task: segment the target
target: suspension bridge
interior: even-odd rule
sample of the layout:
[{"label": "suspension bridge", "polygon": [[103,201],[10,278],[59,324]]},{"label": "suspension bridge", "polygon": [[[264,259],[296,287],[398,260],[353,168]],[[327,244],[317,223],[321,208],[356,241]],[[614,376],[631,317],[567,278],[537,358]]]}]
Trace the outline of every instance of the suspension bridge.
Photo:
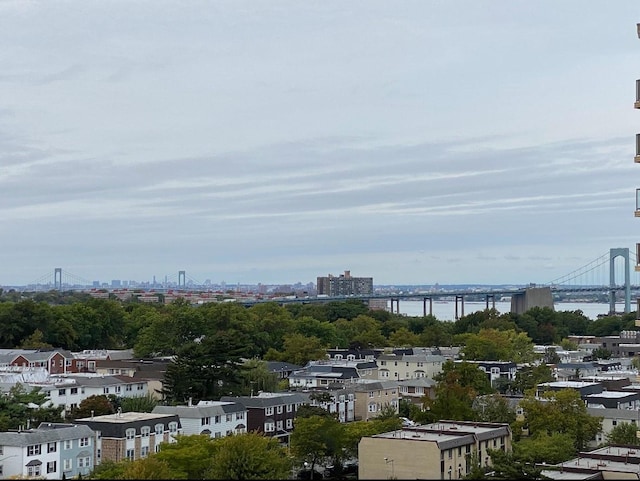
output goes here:
[{"label": "suspension bridge", "polygon": [[[401,299],[410,300],[422,299],[425,315],[431,312],[433,300],[446,298],[456,301],[456,318],[459,317],[459,304],[464,316],[464,297],[484,297],[488,308],[495,304],[495,300],[507,296],[519,296],[528,290],[546,288],[553,294],[604,293],[609,297],[610,313],[614,313],[616,304],[619,299],[624,300],[624,313],[631,312],[631,295],[640,292],[640,267],[637,255],[631,248],[613,248],[588,263],[562,276],[548,282],[532,284],[524,286],[438,290],[388,294],[390,293],[316,298],[277,298],[278,303],[325,302],[334,300],[355,299],[365,300],[386,299],[391,301],[391,311],[396,306],[399,313],[399,303]],[[71,290],[136,288],[143,289],[150,288],[160,292],[173,289],[210,290],[212,286],[208,283],[203,283],[187,275],[186,270],[179,270],[176,274],[166,275],[160,280],[131,284],[113,280],[109,286],[88,280],[59,268],[58,267],[23,287],[25,291]],[[246,305],[272,301],[275,299],[263,299],[249,300],[246,299],[239,301]],[[427,312],[427,302],[430,308]]]}]

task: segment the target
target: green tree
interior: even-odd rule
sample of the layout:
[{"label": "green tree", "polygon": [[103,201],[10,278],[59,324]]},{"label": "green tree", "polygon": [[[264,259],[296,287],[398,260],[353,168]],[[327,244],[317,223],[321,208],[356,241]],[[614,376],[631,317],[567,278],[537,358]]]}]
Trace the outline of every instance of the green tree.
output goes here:
[{"label": "green tree", "polygon": [[[538,468],[533,464],[522,460],[516,457],[513,453],[500,450],[489,449],[487,452],[491,458],[492,464],[490,469],[494,472],[490,479],[507,480],[537,480],[541,479],[541,474],[542,468]],[[486,479],[484,476],[473,479]]]},{"label": "green tree", "polygon": [[389,344],[394,347],[410,347],[419,345],[420,341],[419,336],[413,333],[405,327],[400,328],[389,335]]},{"label": "green tree", "polygon": [[70,417],[73,419],[88,418],[86,417],[105,415],[114,413],[114,407],[106,395],[92,395],[81,401],[77,408],[71,410]]},{"label": "green tree", "polygon": [[181,479],[176,477],[168,462],[160,459],[153,455],[144,458],[138,459],[134,461],[125,463],[120,479],[129,480],[150,480],[173,479]]},{"label": "green tree", "polygon": [[243,386],[243,394],[248,395],[259,391],[272,392],[277,391],[278,381],[277,376],[268,369],[266,361],[255,358],[244,361],[243,368],[240,374]]},{"label": "green tree", "polygon": [[580,397],[579,392],[573,389],[564,389],[557,391],[547,391],[542,396],[546,402],[535,398],[532,392],[528,393],[519,404],[524,410],[525,419],[531,435],[545,434],[550,435],[554,433],[568,434],[574,441],[576,451],[584,449],[589,441],[601,430],[602,418],[593,416],[588,413],[586,406]]},{"label": "green tree", "polygon": [[638,429],[636,425],[632,423],[622,422],[613,427],[609,434],[606,437],[606,443],[609,444],[636,445],[640,445],[640,440],[637,435]]},{"label": "green tree", "polygon": [[326,359],[326,350],[327,346],[319,339],[315,337],[308,337],[298,333],[293,333],[284,336],[284,351],[280,353],[273,351],[269,351],[265,358],[267,360],[279,360],[303,366],[307,364],[310,360]]},{"label": "green tree", "polygon": [[556,464],[570,459],[575,456],[576,452],[575,444],[571,434],[555,432],[551,434],[544,432],[540,432],[530,437],[521,439],[513,445],[514,455],[516,459],[528,464],[534,465],[542,463]]},{"label": "green tree", "polygon": [[165,386],[163,392],[167,400],[171,402],[186,402],[190,397],[195,402],[202,400],[218,400],[221,396],[242,392],[241,366],[244,358],[249,357],[252,348],[245,335],[236,331],[221,331],[214,335],[208,335],[195,341],[183,344],[179,349],[178,354],[168,366],[165,375]]},{"label": "green tree", "polygon": [[154,396],[150,394],[146,394],[145,396],[125,397],[118,398],[118,404],[121,408],[123,412],[152,412],[154,408],[158,403],[158,401]]},{"label": "green tree", "polygon": [[167,463],[173,473],[170,479],[206,479],[207,474],[211,466],[211,460],[217,448],[213,439],[206,435],[177,435],[175,443],[164,443],[160,444],[160,451],[155,455],[159,460]]},{"label": "green tree", "polygon": [[345,436],[343,426],[338,420],[332,417],[324,416],[312,416],[308,417],[295,419],[295,428],[291,436],[291,450],[293,454],[299,462],[309,462],[312,473],[317,462],[330,458],[339,465],[345,443]]},{"label": "green tree", "polygon": [[210,462],[210,467],[206,474],[208,479],[241,480],[266,479],[288,479],[291,471],[291,461],[277,440],[254,433],[248,433],[239,435],[234,435],[216,440],[216,448]]},{"label": "green tree", "polygon": [[515,411],[510,405],[506,398],[499,394],[491,394],[487,395],[476,397],[472,404],[472,407],[475,413],[475,420],[486,422],[507,423],[513,423],[516,419]]}]

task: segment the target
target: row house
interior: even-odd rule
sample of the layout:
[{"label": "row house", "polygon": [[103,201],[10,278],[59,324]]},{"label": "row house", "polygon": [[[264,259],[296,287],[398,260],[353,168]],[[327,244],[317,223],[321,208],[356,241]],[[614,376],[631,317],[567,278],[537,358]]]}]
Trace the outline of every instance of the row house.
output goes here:
[{"label": "row house", "polygon": [[333,349],[327,349],[327,355],[330,360],[343,361],[343,360],[352,361],[374,361],[380,355],[384,353],[384,349],[379,348],[369,349],[354,349],[350,348],[346,349],[337,348]]},{"label": "row house", "polygon": [[106,460],[117,462],[145,458],[151,453],[159,452],[161,443],[171,443],[176,442],[176,436],[183,433],[179,416],[174,414],[147,413],[133,412],[119,413],[77,419],[73,422],[79,425],[84,425],[96,432],[95,455],[96,465]]},{"label": "row house", "polygon": [[623,410],[633,410],[637,412],[640,407],[640,393],[629,391],[606,391],[606,390],[599,393],[589,394],[584,397],[587,407],[616,409]]},{"label": "row house", "polygon": [[303,366],[297,365],[291,363],[278,361],[266,361],[267,366],[267,370],[274,375],[275,375],[278,380],[288,379],[290,375],[294,372],[299,370],[303,368]]},{"label": "row house", "polygon": [[380,415],[382,409],[386,406],[390,406],[398,413],[400,395],[399,394],[399,381],[380,381],[360,379],[360,380],[355,380],[346,385],[345,388],[352,390],[355,394],[354,412],[356,421],[361,420],[370,420]]},{"label": "row house", "polygon": [[284,444],[288,444],[290,435],[294,427],[294,421],[298,408],[308,400],[300,393],[281,393],[261,392],[256,396],[223,396],[219,401],[238,403],[244,406],[247,412],[247,431],[255,431],[277,439]]},{"label": "row house", "polygon": [[219,438],[234,434],[247,433],[247,410],[241,403],[203,400],[194,405],[190,402],[185,406],[156,406],[152,412],[156,414],[173,414],[179,416],[184,435],[204,434],[214,438]]},{"label": "row house", "polygon": [[424,397],[435,398],[435,388],[437,383],[433,380],[425,377],[403,380],[398,382],[400,397],[416,405],[422,406]]},{"label": "row house", "polygon": [[384,354],[379,356],[376,360],[378,367],[378,375],[380,380],[400,380],[422,378],[427,378],[432,379],[442,371],[442,366],[445,361],[444,356],[424,353],[422,354]]},{"label": "row house", "polygon": [[114,395],[118,397],[142,397],[147,395],[148,391],[147,381],[123,376],[97,376],[77,375],[75,376],[53,377],[42,383],[26,383],[29,388],[40,388],[48,397],[54,406],[63,406],[68,411],[78,406],[86,398],[96,395]]},{"label": "row house", "polygon": [[330,360],[325,360],[321,361],[311,361],[303,368],[290,374],[289,377],[289,388],[297,389],[326,388],[335,383],[343,383],[355,379],[378,379],[378,367],[375,361],[368,361],[364,360],[356,361]]},{"label": "row house", "polygon": [[73,355],[70,351],[59,349],[0,349],[0,369],[6,371],[26,370],[31,369],[43,368],[50,374],[62,374],[67,372],[72,365]]},{"label": "row house", "polygon": [[454,363],[461,363],[463,362],[476,365],[481,371],[485,372],[492,386],[494,386],[501,380],[509,381],[510,382],[515,380],[517,371],[517,364],[512,361],[486,361],[464,360],[458,360]]},{"label": "row house", "polygon": [[88,427],[71,424],[53,423],[42,423],[38,428],[18,431],[0,432],[0,479],[13,478],[62,479],[89,475],[94,468],[95,464],[94,447],[96,440],[96,433]]},{"label": "row house", "polygon": [[340,422],[350,422],[355,420],[355,393],[354,389],[344,388],[339,384],[334,387],[326,390],[305,391],[301,394],[307,399],[306,403],[312,406],[321,407],[330,413],[335,414]]}]

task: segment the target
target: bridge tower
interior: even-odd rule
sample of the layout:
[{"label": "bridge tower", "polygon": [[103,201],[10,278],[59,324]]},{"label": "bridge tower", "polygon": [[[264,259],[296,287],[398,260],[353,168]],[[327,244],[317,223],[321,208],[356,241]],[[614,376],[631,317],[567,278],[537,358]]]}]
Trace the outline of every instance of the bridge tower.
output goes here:
[{"label": "bridge tower", "polygon": [[62,268],[57,267],[59,268],[54,268],[54,289],[61,291],[62,291]]},{"label": "bridge tower", "polygon": [[182,270],[178,271],[178,287],[186,287],[186,272],[187,271]]},{"label": "bridge tower", "polygon": [[624,257],[625,275],[625,300],[624,313],[630,313],[630,277],[629,254],[629,248],[610,248],[610,288],[611,286],[610,295],[610,304],[609,313],[614,315],[615,311],[615,278],[615,258],[620,257]]}]

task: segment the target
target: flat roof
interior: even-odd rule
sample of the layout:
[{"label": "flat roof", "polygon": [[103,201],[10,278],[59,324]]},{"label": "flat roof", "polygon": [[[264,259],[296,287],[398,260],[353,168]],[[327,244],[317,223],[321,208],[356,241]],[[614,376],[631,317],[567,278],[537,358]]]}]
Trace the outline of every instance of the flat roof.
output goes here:
[{"label": "flat roof", "polygon": [[140,412],[126,412],[122,413],[110,414],[77,419],[76,421],[86,421],[118,423],[128,423],[134,421],[143,421],[175,416],[175,414],[164,414]]},{"label": "flat roof", "polygon": [[589,398],[602,398],[617,399],[626,397],[637,396],[639,393],[632,392],[610,391],[605,391],[595,394],[591,394],[584,397]]}]

